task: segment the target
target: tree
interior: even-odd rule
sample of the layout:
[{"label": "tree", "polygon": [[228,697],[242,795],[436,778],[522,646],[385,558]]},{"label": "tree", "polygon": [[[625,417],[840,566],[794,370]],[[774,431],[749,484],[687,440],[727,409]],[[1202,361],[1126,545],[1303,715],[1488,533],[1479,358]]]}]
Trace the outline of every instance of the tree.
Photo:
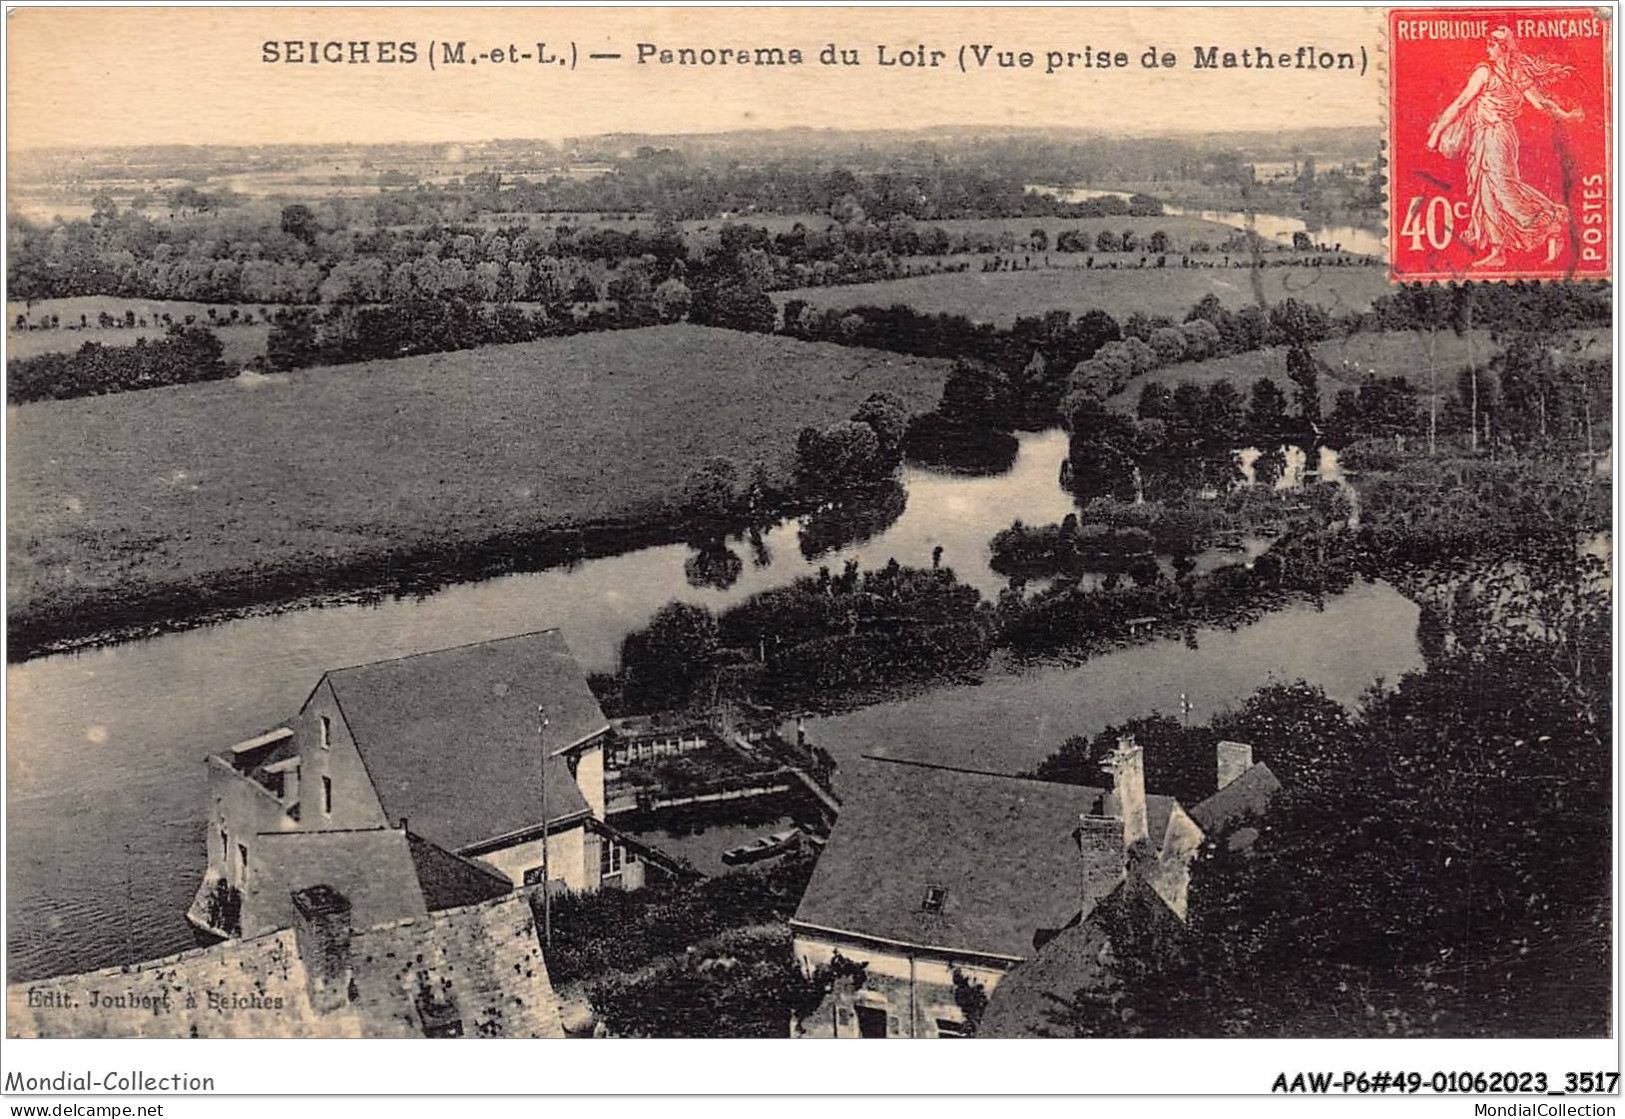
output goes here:
[{"label": "tree", "polygon": [[845,491],[870,484],[889,470],[880,453],[880,440],[874,428],[863,422],[843,421],[821,430],[810,427],[804,428],[798,440],[795,470],[798,487],[809,496],[820,499],[838,498]]},{"label": "tree", "polygon": [[694,323],[744,331],[771,333],[777,325],[777,309],[771,298],[756,285],[729,280],[694,291],[689,318]]},{"label": "tree", "polygon": [[971,977],[957,967],[952,971],[953,991],[955,1003],[962,1014],[967,1035],[974,1037],[978,1030],[989,999],[985,985]]},{"label": "tree", "polygon": [[1133,498],[1139,446],[1139,433],[1132,419],[1107,409],[1103,402],[1088,394],[1078,394],[1071,402],[1069,421],[1069,448],[1068,467],[1072,490],[1084,500],[1106,495],[1128,500]]},{"label": "tree", "polygon": [[1097,235],[1095,241],[1096,251],[1104,253],[1121,251],[1122,247],[1121,241],[1116,234],[1108,230],[1101,230]]},{"label": "tree", "polygon": [[282,209],[280,227],[283,233],[290,235],[307,244],[313,245],[321,229],[311,208],[304,204],[290,204]]},{"label": "tree", "polygon": [[854,413],[852,419],[857,422],[866,424],[874,430],[878,441],[880,459],[894,466],[900,461],[911,415],[906,405],[896,395],[886,392],[871,393]]},{"label": "tree", "polygon": [[743,560],[720,538],[711,538],[695,546],[694,552],[685,560],[684,567],[685,579],[692,588],[726,590],[734,586],[743,571]]},{"label": "tree", "polygon": [[1169,326],[1158,328],[1152,332],[1149,342],[1159,366],[1173,364],[1184,359],[1186,352],[1185,334],[1178,328]]},{"label": "tree", "polygon": [[1140,420],[1168,420],[1172,410],[1172,393],[1165,383],[1149,381],[1144,384],[1137,404],[1136,415]]},{"label": "tree", "polygon": [[1504,341],[1499,352],[1490,362],[1490,370],[1500,387],[1501,407],[1497,421],[1501,432],[1519,447],[1548,441],[1551,431],[1564,428],[1565,413],[1578,402],[1565,390],[1568,386],[1559,374],[1554,355],[1554,341],[1549,332],[1527,328],[1517,332]]},{"label": "tree", "polygon": [[627,635],[621,646],[621,666],[630,700],[643,711],[687,705],[697,683],[709,675],[711,660],[718,648],[718,624],[712,612],[704,607],[674,601],[660,608],[645,628]]},{"label": "tree", "polygon": [[1254,383],[1250,392],[1246,421],[1246,428],[1250,439],[1261,446],[1279,442],[1289,430],[1286,397],[1274,380],[1268,377],[1260,377]]},{"label": "tree", "polygon": [[1271,330],[1279,340],[1290,346],[1307,346],[1311,343],[1324,340],[1328,335],[1330,326],[1328,315],[1319,307],[1290,297],[1270,307],[1268,318]]},{"label": "tree", "polygon": [[1200,361],[1218,352],[1221,344],[1221,336],[1217,327],[1207,320],[1197,319],[1185,323],[1181,329],[1184,339],[1186,356],[1193,360]]},{"label": "tree", "polygon": [[673,277],[662,282],[654,291],[654,302],[657,314],[661,322],[668,323],[680,321],[688,314],[692,299],[692,293],[688,286],[679,279]]},{"label": "tree", "polygon": [[684,482],[681,501],[685,516],[717,526],[729,524],[742,512],[743,496],[743,471],[736,461],[725,456],[713,456],[696,468]]},{"label": "tree", "polygon": [[1212,382],[1208,388],[1201,405],[1201,439],[1206,452],[1226,455],[1240,444],[1244,433],[1245,419],[1241,397],[1230,380]]},{"label": "tree", "polygon": [[318,353],[315,317],[309,310],[283,311],[273,323],[268,334],[266,357],[268,366],[274,370],[287,370],[308,367],[316,362]]},{"label": "tree", "polygon": [[596,285],[589,276],[582,274],[577,278],[572,287],[569,301],[576,304],[595,303],[599,301],[599,291]]},{"label": "tree", "polygon": [[1092,357],[1106,344],[1121,340],[1122,334],[1118,322],[1108,313],[1099,309],[1092,309],[1073,321],[1070,330],[1071,344],[1079,360],[1086,360]]},{"label": "tree", "polygon": [[1009,431],[1013,425],[1013,395],[1008,377],[994,367],[974,362],[958,362],[945,383],[938,411],[951,425],[966,430],[988,429]]},{"label": "tree", "polygon": [[1306,433],[1312,433],[1318,430],[1321,414],[1321,409],[1318,383],[1318,362],[1313,352],[1306,344],[1296,343],[1288,351],[1286,363],[1288,377],[1295,386],[1294,399],[1301,425]]}]

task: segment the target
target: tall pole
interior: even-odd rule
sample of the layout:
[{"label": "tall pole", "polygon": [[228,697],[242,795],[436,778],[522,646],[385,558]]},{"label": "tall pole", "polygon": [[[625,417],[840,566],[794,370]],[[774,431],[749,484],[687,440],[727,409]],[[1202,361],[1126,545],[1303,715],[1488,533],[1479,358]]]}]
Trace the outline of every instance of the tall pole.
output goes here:
[{"label": "tall pole", "polygon": [[537,709],[541,775],[542,839],[542,880],[544,931],[544,950],[551,950],[551,901],[549,859],[549,839],[546,766],[547,761],[545,732],[549,724],[545,707],[539,705]]}]

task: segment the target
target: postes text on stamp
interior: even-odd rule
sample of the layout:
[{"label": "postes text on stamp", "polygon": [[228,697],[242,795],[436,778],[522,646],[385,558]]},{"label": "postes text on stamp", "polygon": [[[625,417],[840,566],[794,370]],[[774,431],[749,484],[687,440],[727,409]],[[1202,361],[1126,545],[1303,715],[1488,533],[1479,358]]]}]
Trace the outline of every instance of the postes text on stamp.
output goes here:
[{"label": "postes text on stamp", "polygon": [[1389,152],[1389,248],[1393,280],[1603,279],[1611,275],[1610,215],[1611,175],[1609,20],[1591,8],[1396,9],[1390,13]]}]

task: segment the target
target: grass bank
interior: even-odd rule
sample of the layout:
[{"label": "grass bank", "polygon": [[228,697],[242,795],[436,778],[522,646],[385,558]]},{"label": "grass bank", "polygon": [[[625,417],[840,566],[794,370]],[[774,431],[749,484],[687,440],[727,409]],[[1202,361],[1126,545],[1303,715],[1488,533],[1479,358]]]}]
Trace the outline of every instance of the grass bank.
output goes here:
[{"label": "grass bank", "polygon": [[949,367],[944,362],[688,325],[617,332],[10,408],[9,635],[12,658],[123,629],[167,626],[328,592],[418,585],[604,553],[681,534],[675,499],[691,469],[718,453],[776,476],[787,472],[800,428],[845,419],[870,392],[887,390],[918,411],[935,404]]},{"label": "grass bank", "polygon": [[[1375,298],[1390,292],[1384,267],[1355,264],[1345,267],[1190,268],[1059,268],[1029,271],[948,273],[869,283],[796,289],[772,293],[778,305],[797,298],[819,309],[904,303],[920,312],[960,314],[975,320],[1009,327],[1018,317],[1041,315],[1056,309],[1072,309],[1076,315],[1092,308],[1101,309],[1121,320],[1136,311],[1149,315],[1169,315],[1180,321],[1203,296],[1214,293],[1229,308],[1276,303],[1288,297],[1319,304],[1330,310],[1367,310]],[[1097,264],[1137,262],[1139,254],[1097,254]],[[1072,254],[1051,254],[1053,260],[1064,265]]]}]

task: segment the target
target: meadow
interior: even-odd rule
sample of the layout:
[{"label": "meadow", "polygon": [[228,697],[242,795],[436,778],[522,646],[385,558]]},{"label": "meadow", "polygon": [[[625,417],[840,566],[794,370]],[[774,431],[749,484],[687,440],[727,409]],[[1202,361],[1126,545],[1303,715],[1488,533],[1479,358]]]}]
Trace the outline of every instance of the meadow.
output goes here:
[{"label": "meadow", "polygon": [[[1429,392],[1429,371],[1426,335],[1409,331],[1363,332],[1318,343],[1313,348],[1323,367],[1319,385],[1323,407],[1330,409],[1341,389],[1356,388],[1368,376],[1406,376],[1424,400]],[[1200,362],[1177,363],[1134,378],[1110,401],[1114,408],[1133,411],[1145,385],[1155,382],[1172,388],[1184,380],[1203,387],[1227,379],[1245,393],[1258,378],[1268,376],[1290,397],[1294,389],[1286,374],[1286,349],[1273,347]],[[1442,398],[1455,394],[1457,372],[1473,363],[1487,364],[1499,349],[1488,331],[1473,331],[1461,336],[1444,330],[1434,337],[1435,390]],[[1612,351],[1612,338],[1605,330],[1583,330],[1569,335],[1568,342],[1580,341],[1580,356],[1608,360]]]},{"label": "meadow", "polygon": [[[270,327],[263,317],[280,309],[275,305],[247,304],[208,304],[190,301],[148,299],[113,296],[79,296],[26,302],[9,300],[6,305],[7,358],[28,358],[47,353],[74,351],[88,342],[117,347],[133,345],[137,340],[163,338],[167,328],[161,317],[167,313],[174,323],[184,323],[189,315],[199,324],[210,327],[223,344],[225,361],[241,364],[264,355]],[[137,326],[99,327],[99,314],[106,312],[122,323],[127,311],[135,314]],[[256,320],[252,323],[226,324],[232,312]],[[61,324],[54,328],[38,326],[54,314]],[[15,326],[20,315],[32,328],[19,330]],[[211,322],[207,315],[212,305],[219,322]],[[80,327],[81,315],[87,325]]]},{"label": "meadow", "polygon": [[[1205,294],[1214,293],[1232,310],[1251,303],[1272,304],[1289,297],[1320,304],[1330,310],[1367,310],[1373,299],[1390,291],[1384,266],[1282,267],[1255,269],[1219,268],[1064,268],[1026,271],[949,273],[862,284],[796,289],[772,293],[779,305],[798,298],[820,309],[905,304],[920,312],[957,314],[1002,326],[1010,326],[1016,318],[1062,309],[1078,314],[1097,307],[1121,319],[1136,311],[1181,319]],[[1096,261],[1116,259],[1126,264],[1138,254],[1101,254]],[[1080,254],[1050,254],[1059,261]]]},{"label": "meadow", "polygon": [[9,408],[9,603],[14,630],[84,636],[112,619],[148,618],[154,602],[186,603],[188,609],[229,608],[244,597],[287,598],[364,567],[387,572],[397,560],[478,549],[483,541],[585,527],[619,526],[623,532],[671,521],[673,501],[690,470],[718,453],[777,472],[789,464],[800,428],[845,419],[870,392],[887,389],[918,411],[937,403],[948,363],[680,324],[503,346]]}]

